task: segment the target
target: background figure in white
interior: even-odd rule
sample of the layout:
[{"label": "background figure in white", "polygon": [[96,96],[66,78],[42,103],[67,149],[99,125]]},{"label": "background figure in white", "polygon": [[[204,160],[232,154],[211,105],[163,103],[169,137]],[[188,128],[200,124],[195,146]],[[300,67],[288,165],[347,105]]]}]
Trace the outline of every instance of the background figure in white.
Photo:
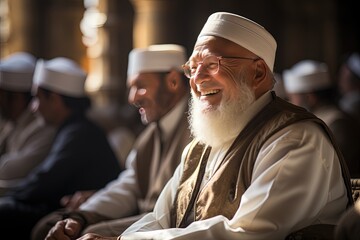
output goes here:
[{"label": "background figure in white", "polygon": [[36,58],[31,54],[24,52],[17,52],[1,60],[0,65],[0,109],[2,121],[0,128],[0,196],[17,186],[22,179],[27,176],[30,171],[41,163],[47,155],[51,147],[55,133],[55,129],[45,123],[41,116],[35,112],[31,90],[36,62]]},{"label": "background figure in white", "polygon": [[360,147],[360,127],[352,116],[341,110],[337,104],[337,97],[338,95],[334,81],[330,74],[328,67],[326,63],[312,60],[302,60],[294,65],[291,69],[284,70],[283,75],[284,85],[289,101],[296,105],[304,107],[313,113],[325,122],[332,131],[346,161],[352,178],[360,177]]}]

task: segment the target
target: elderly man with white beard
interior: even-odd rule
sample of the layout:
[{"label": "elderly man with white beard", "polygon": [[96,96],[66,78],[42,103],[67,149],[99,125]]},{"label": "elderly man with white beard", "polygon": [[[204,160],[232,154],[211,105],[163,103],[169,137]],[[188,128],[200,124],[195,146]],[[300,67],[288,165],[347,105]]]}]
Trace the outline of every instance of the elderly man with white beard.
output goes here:
[{"label": "elderly man with white beard", "polygon": [[[347,207],[353,204],[351,193],[348,170],[327,126],[312,114],[277,97],[271,90],[274,84],[273,70],[276,48],[276,42],[270,33],[253,21],[231,13],[219,12],[211,15],[200,33],[189,61],[183,66],[185,74],[190,80],[192,96],[190,122],[194,140],[183,150],[182,161],[160,195],[153,211],[131,225],[117,240],[150,239],[174,239],[178,240],[199,239],[203,240],[236,239],[285,239],[290,233],[312,226],[323,226],[327,229],[332,229],[337,220]],[[87,235],[80,239],[93,239],[94,235]],[[105,237],[96,236],[96,239],[113,239]]]}]

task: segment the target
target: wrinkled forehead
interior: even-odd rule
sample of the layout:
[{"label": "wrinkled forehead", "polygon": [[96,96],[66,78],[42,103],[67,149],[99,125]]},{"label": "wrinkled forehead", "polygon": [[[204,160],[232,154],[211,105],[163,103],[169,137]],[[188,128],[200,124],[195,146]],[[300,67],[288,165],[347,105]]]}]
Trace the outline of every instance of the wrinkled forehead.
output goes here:
[{"label": "wrinkled forehead", "polygon": [[211,36],[203,36],[198,39],[194,47],[190,60],[201,58],[203,58],[209,55],[226,56],[241,56],[256,57],[256,55],[251,52],[243,47],[231,41],[221,37]]}]

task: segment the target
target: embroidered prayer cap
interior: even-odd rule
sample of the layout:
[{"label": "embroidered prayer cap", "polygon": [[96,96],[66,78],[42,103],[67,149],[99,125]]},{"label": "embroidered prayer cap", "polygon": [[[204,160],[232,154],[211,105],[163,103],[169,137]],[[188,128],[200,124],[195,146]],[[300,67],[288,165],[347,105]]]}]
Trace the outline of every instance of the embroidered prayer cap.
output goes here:
[{"label": "embroidered prayer cap", "polygon": [[128,72],[127,71],[128,78],[134,75],[139,73],[150,72],[166,72],[175,69],[182,72],[182,66],[186,61],[186,50],[184,46],[173,44],[159,44],[157,45],[151,45],[145,48],[135,48],[129,53]]},{"label": "embroidered prayer cap", "polygon": [[328,88],[328,87],[332,86],[332,82],[329,73],[327,64],[320,62],[312,60],[302,60],[296,64],[290,69],[284,70],[283,74],[283,78],[285,90],[289,93],[304,93],[311,92]]},{"label": "embroidered prayer cap", "polygon": [[354,53],[352,54],[351,54],[347,61],[347,65],[352,72],[359,78],[360,78],[360,57],[359,53]]},{"label": "embroidered prayer cap", "polygon": [[36,58],[29,53],[25,52],[16,52],[1,60],[0,63],[0,88],[6,90],[20,92],[27,92],[31,91],[33,79],[34,72],[36,64]]},{"label": "embroidered prayer cap", "polygon": [[274,38],[264,27],[253,21],[242,16],[226,12],[216,12],[209,16],[198,37],[199,38],[203,36],[216,36],[224,38],[233,42],[247,49],[258,56],[262,58],[266,63],[271,71],[273,71],[273,66],[274,66],[277,44]]},{"label": "embroidered prayer cap", "polygon": [[62,95],[73,97],[85,97],[85,87],[84,87],[87,75],[81,68],[77,63],[70,59],[62,57],[59,57],[46,61],[40,58],[37,62],[35,71],[34,76],[34,83],[35,87],[41,87],[48,90],[58,93]]}]

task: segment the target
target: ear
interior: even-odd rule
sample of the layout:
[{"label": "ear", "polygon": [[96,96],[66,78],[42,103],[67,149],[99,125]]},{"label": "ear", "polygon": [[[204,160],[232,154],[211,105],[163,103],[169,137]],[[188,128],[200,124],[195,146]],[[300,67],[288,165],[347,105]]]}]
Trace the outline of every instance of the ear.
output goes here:
[{"label": "ear", "polygon": [[255,72],[254,77],[253,86],[255,90],[262,86],[266,79],[267,79],[267,75],[268,73],[266,63],[261,59],[260,59],[255,62]]},{"label": "ear", "polygon": [[179,72],[175,70],[171,70],[166,76],[165,80],[166,82],[167,88],[172,92],[176,91],[179,87],[181,83],[179,82],[183,80],[182,79]]}]

